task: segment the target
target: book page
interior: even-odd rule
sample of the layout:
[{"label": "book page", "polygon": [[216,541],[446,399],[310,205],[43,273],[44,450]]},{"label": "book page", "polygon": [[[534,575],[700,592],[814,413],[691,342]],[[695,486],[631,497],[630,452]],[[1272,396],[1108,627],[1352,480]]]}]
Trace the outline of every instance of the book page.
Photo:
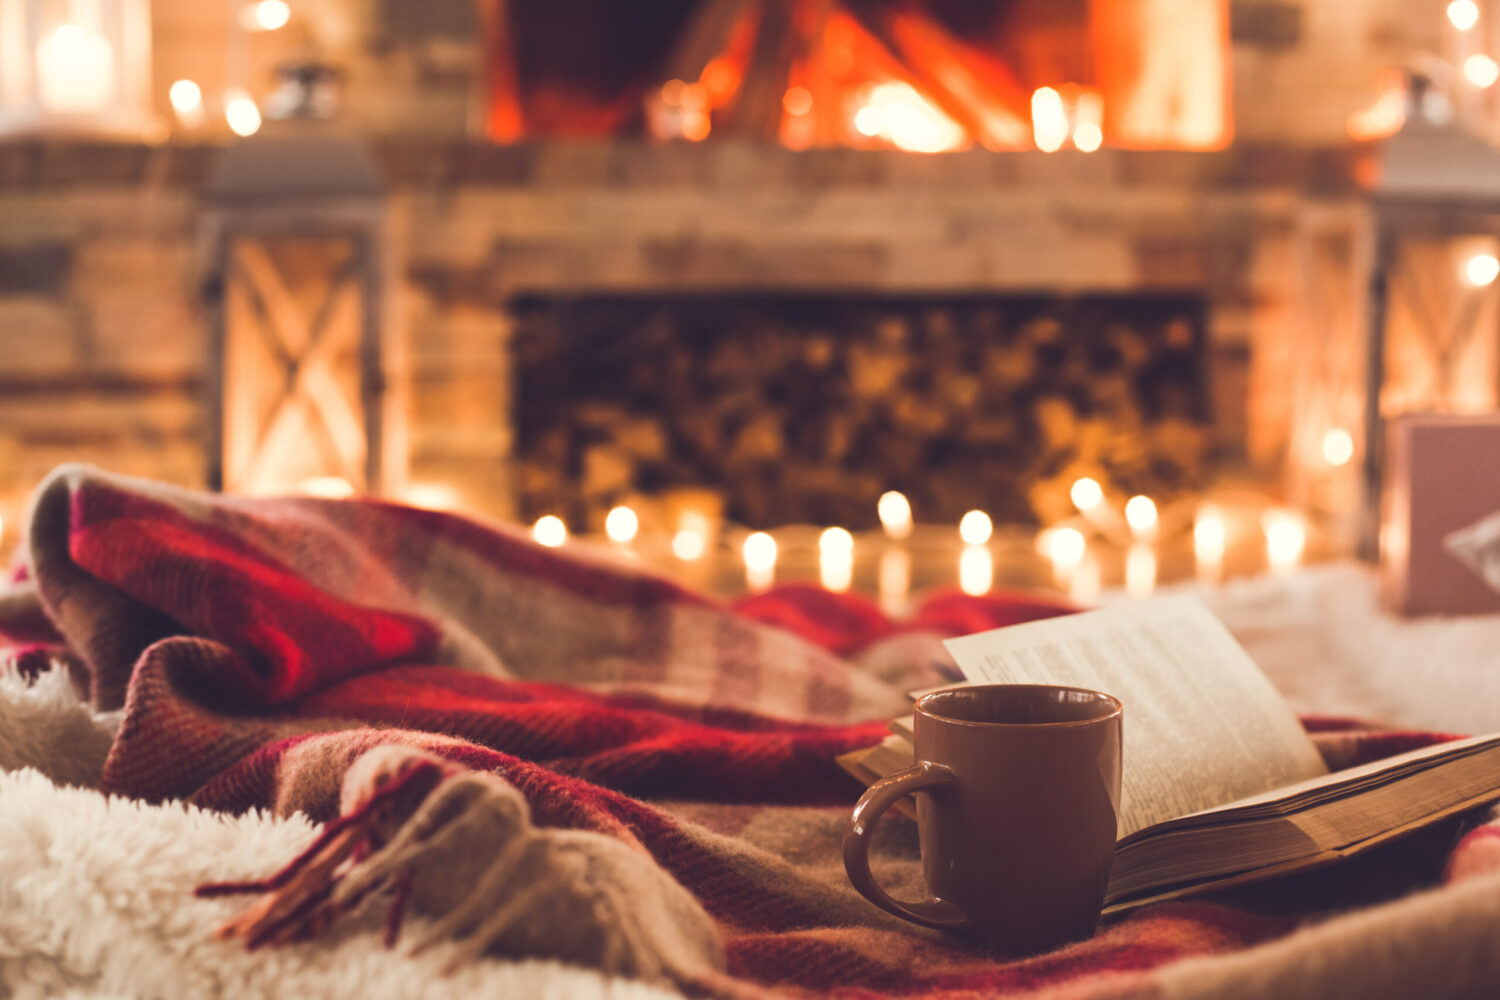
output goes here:
[{"label": "book page", "polygon": [[1122,804],[1118,830],[1121,838],[1147,826],[1327,773],[1321,758],[1294,715],[1268,681],[1215,616],[1194,596],[1172,596],[1017,625],[944,641],[966,678],[975,683],[1040,683],[1076,686],[1110,693],[1124,703]]}]

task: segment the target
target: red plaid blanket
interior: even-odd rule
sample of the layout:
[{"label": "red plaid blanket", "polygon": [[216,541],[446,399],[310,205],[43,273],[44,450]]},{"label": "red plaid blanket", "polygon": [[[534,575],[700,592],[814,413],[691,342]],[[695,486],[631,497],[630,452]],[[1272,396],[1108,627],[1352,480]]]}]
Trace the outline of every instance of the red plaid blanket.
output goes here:
[{"label": "red plaid blanket", "polygon": [[[27,670],[67,664],[104,708],[124,706],[124,719],[104,771],[104,790],[153,801],[180,798],[225,811],[262,807],[333,819],[345,770],[368,748],[387,742],[421,747],[463,767],[499,773],[526,795],[538,825],[598,831],[637,847],[695,896],[719,926],[728,950],[729,978],[695,985],[704,992],[953,997],[984,995],[1136,996],[1162,989],[1184,958],[1234,952],[1286,936],[1312,913],[1351,902],[1347,887],[1320,885],[1315,903],[1286,896],[1158,905],[1107,923],[1094,938],[1030,960],[1000,961],[886,917],[857,897],[843,880],[837,845],[859,786],[833,763],[835,754],[876,741],[910,689],[944,681],[950,668],[936,638],[1062,611],[1043,602],[939,594],[898,625],[860,598],[789,586],[729,607],[587,550],[545,550],[512,529],[374,501],[221,498],[67,466],[37,491],[23,562],[0,599],[0,634]],[[1383,733],[1324,724],[1315,736],[1335,767],[1439,739],[1431,734]],[[915,896],[919,877],[912,826],[892,818],[875,862],[883,879]],[[1450,878],[1484,875],[1500,864],[1487,826],[1448,856]],[[1404,890],[1432,875],[1446,853],[1439,848],[1381,868],[1380,892]],[[1360,900],[1379,893],[1360,876]]]}]

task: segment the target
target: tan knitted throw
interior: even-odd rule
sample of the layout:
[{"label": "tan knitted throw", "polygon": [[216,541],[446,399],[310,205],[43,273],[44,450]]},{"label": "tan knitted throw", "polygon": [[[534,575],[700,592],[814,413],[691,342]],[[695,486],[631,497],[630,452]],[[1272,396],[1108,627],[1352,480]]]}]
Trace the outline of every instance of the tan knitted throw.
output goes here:
[{"label": "tan knitted throw", "polygon": [[698,902],[644,853],[614,838],[587,831],[537,828],[523,794],[495,773],[468,771],[421,750],[385,744],[365,752],[348,770],[342,789],[342,814],[307,851],[266,882],[217,884],[200,888],[200,895],[263,892],[249,910],[220,929],[221,936],[243,936],[251,947],[312,937],[378,890],[391,895],[387,940],[393,943],[406,906],[434,920],[408,947],[414,953],[449,937],[461,943],[449,962],[454,966],[488,951],[502,955],[551,957],[621,975],[685,986],[725,969],[724,947],[715,924]]}]

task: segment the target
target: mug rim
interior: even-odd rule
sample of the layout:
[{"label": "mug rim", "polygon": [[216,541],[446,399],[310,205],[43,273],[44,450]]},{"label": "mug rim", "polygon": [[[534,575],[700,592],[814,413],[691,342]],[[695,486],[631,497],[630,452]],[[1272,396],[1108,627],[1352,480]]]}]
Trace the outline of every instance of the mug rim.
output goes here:
[{"label": "mug rim", "polygon": [[[1099,724],[1121,716],[1123,712],[1123,702],[1115,696],[1098,690],[1071,685],[991,683],[964,685],[927,692],[916,701],[913,709],[916,713],[950,725],[978,728],[1013,729],[1039,729],[1084,727]],[[999,721],[978,721],[957,718],[926,709],[926,702],[955,692],[1000,688],[1016,690],[1072,691],[1093,696],[1111,706],[1109,711],[1083,719],[1047,721],[1005,722]]]}]

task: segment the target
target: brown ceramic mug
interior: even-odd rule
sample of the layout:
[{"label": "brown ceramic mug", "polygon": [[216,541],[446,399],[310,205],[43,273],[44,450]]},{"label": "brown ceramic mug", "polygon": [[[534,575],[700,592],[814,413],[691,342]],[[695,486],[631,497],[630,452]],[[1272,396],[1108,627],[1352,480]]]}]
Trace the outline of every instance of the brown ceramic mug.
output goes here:
[{"label": "brown ceramic mug", "polygon": [[[1084,689],[1043,685],[978,685],[929,693],[917,701],[915,711],[915,766],[889,775],[869,788],[855,808],[844,842],[845,868],[854,887],[877,906],[917,924],[967,933],[988,947],[1007,954],[1027,954],[1091,935],[1099,919],[1116,839],[1122,756],[1122,704],[1110,695]],[[868,860],[870,832],[881,815],[904,795],[917,791],[919,838],[930,900],[905,902],[894,899],[874,882]]]}]

